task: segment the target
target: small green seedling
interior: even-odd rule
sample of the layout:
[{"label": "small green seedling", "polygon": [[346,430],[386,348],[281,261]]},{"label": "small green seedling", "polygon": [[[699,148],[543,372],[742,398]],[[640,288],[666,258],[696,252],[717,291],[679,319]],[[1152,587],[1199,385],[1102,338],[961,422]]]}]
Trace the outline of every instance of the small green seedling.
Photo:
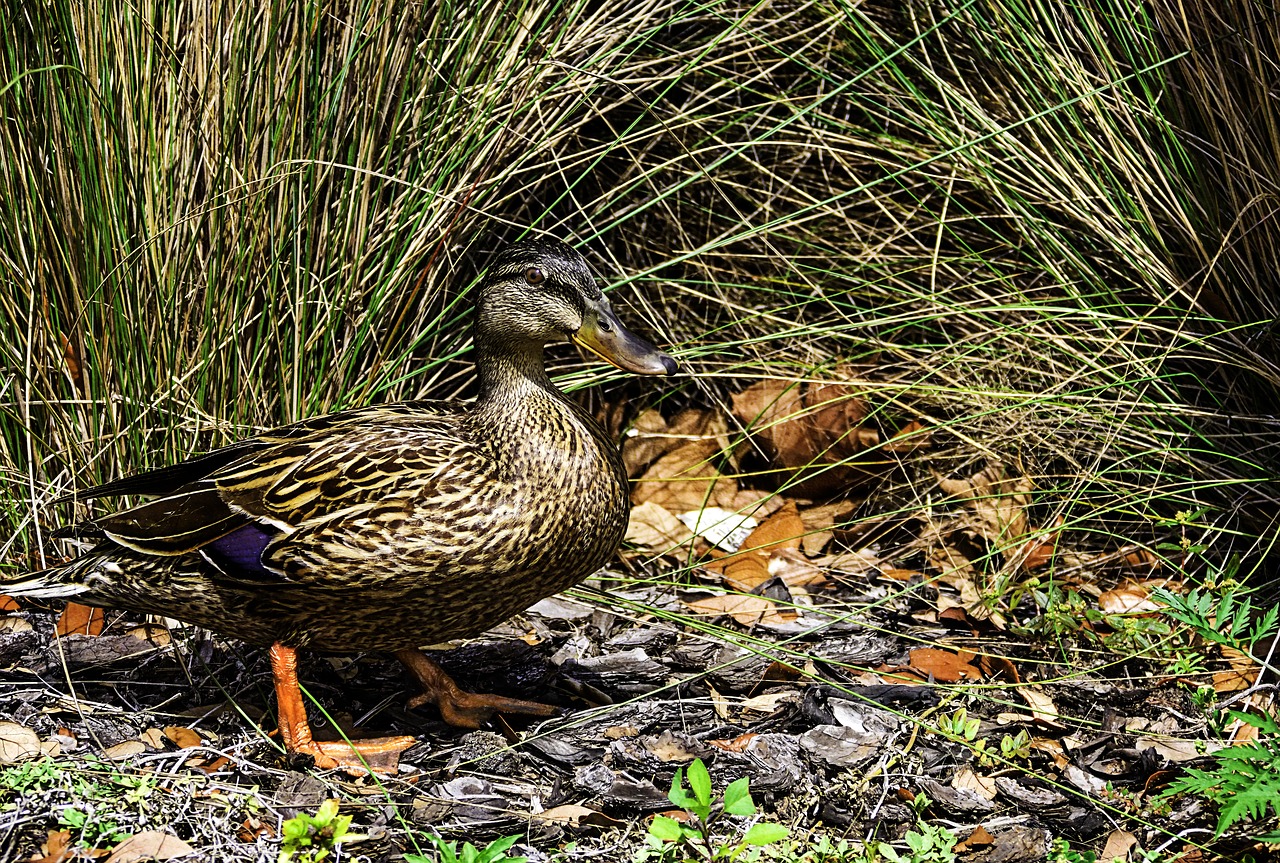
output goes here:
[{"label": "small green seedling", "polygon": [[79,841],[88,846],[106,845],[111,846],[123,841],[129,834],[112,819],[98,816],[95,812],[93,805],[88,805],[87,810],[75,807],[68,807],[59,812],[59,823],[62,827],[79,836]]},{"label": "small green seedling", "polygon": [[348,833],[352,817],[338,815],[338,801],[330,798],[321,805],[314,816],[302,814],[284,821],[282,825],[282,843],[278,863],[318,863],[331,855],[340,843],[357,838],[357,834]]},{"label": "small green seedling", "polygon": [[931,824],[924,820],[924,814],[930,803],[929,797],[918,793],[911,803],[916,816],[918,830],[908,830],[903,838],[908,847],[909,854],[900,854],[893,847],[886,843],[880,843],[877,849],[882,856],[891,863],[954,863],[957,859],[954,849],[959,839],[952,831],[944,827]]},{"label": "small green seedling", "polygon": [[972,742],[976,739],[980,726],[980,719],[968,717],[967,710],[963,707],[959,707],[951,715],[943,715],[938,718],[938,730],[945,735],[961,739],[968,742]]},{"label": "small green seedling", "polygon": [[713,831],[725,815],[750,816],[757,812],[750,794],[748,777],[742,777],[727,786],[718,804],[713,803],[711,778],[701,759],[694,759],[686,771],[677,769],[667,799],[691,815],[690,820],[682,822],[666,816],[655,816],[648,828],[649,846],[638,859],[648,859],[652,855],[664,860],[682,854],[686,860],[715,861],[759,860],[760,847],[779,842],[787,837],[789,831],[784,826],[766,822],[759,822],[751,826],[739,840],[723,842],[713,838]]},{"label": "small green seedling", "polygon": [[436,846],[437,855],[434,859],[421,854],[408,854],[403,858],[406,863],[527,863],[528,858],[524,856],[508,857],[505,852],[521,837],[517,835],[509,836],[494,841],[481,850],[467,841],[459,851],[456,842],[447,841],[437,836],[428,834],[426,838]]}]

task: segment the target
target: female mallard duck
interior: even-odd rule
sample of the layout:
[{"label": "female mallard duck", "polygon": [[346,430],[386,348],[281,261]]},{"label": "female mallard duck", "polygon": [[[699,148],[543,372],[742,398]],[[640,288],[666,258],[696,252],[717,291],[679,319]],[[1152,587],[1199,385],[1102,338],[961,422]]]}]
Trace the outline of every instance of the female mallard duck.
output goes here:
[{"label": "female mallard duck", "polygon": [[426,692],[413,703],[436,702],[446,720],[472,728],[495,710],[548,715],[545,705],[461,691],[417,646],[477,634],[540,599],[571,586],[602,566],[620,543],[628,517],[627,483],[617,446],[591,417],[554,387],[543,368],[544,345],[567,337],[618,367],[639,374],[673,374],[676,362],[622,327],[579,253],[560,241],[537,239],[513,244],[498,255],[478,288],[474,344],[480,395],[470,408],[451,402],[417,401],[350,410],[285,426],[181,463],[118,480],[85,492],[80,499],[136,494],[157,499],[78,526],[74,533],[99,540],[95,549],[64,565],[0,585],[0,594],[52,598],[168,616],[270,648],[281,733],[288,752],[311,755],[320,767],[391,767],[412,736],[346,743],[313,741],[298,687],[295,650],[392,651],[418,678]]}]

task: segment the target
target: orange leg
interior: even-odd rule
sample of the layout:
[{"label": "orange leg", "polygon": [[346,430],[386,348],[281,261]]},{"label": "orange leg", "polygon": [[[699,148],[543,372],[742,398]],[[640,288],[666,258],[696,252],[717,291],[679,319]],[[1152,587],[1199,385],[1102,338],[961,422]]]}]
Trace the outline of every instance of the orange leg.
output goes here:
[{"label": "orange leg", "polygon": [[443,669],[417,649],[407,648],[395,652],[395,656],[413,673],[424,690],[423,694],[413,697],[407,704],[411,708],[430,703],[437,704],[444,721],[451,725],[466,728],[478,728],[496,712],[548,717],[556,713],[558,708],[540,703],[488,694],[471,693],[460,689]]},{"label": "orange leg", "polygon": [[269,650],[278,703],[277,711],[281,736],[289,755],[302,754],[313,756],[317,767],[321,769],[343,768],[349,772],[360,774],[367,772],[368,768],[381,772],[391,772],[397,769],[399,754],[417,742],[414,737],[404,736],[368,739],[349,743],[342,741],[315,741],[308,723],[297,675],[297,659],[295,650],[277,642]]}]

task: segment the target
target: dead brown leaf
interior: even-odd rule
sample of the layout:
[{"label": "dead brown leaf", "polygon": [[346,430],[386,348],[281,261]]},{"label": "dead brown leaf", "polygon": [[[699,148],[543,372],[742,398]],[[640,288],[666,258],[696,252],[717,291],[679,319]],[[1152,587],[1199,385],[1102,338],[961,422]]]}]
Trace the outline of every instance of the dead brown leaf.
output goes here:
[{"label": "dead brown leaf", "polygon": [[720,557],[704,564],[704,568],[721,573],[729,586],[736,590],[749,593],[771,578],[770,563],[775,552],[799,550],[805,529],[794,501],[788,501],[783,506],[752,531],[743,542],[738,552]]},{"label": "dead brown leaf", "polygon": [[1030,707],[1034,718],[1038,723],[1057,729],[1064,728],[1059,719],[1059,712],[1051,697],[1037,686],[1018,686],[1017,692]]},{"label": "dead brown leaf", "polygon": [[709,744],[723,750],[740,753],[746,751],[752,742],[758,735],[754,733],[745,733],[732,739],[724,740],[712,740],[708,741]]},{"label": "dead brown leaf", "polygon": [[1016,668],[1010,660],[1004,657],[986,654],[978,655],[978,665],[986,677],[990,679],[1001,679],[1014,684],[1020,683],[1019,677]]},{"label": "dead brown leaf", "polygon": [[765,380],[732,397],[732,413],[751,433],[767,457],[782,468],[792,471],[827,465],[834,466],[793,486],[798,494],[818,496],[832,493],[883,475],[895,465],[882,454],[867,455],[867,450],[878,445],[880,438],[876,428],[864,424],[869,413],[868,401],[856,395],[852,387],[842,383],[807,383],[794,380]]},{"label": "dead brown leaf", "polygon": [[853,505],[847,502],[840,502],[818,506],[807,507],[799,512],[805,531],[801,541],[803,551],[810,557],[815,557],[820,554],[834,536],[833,526],[847,516]]},{"label": "dead brown leaf", "polygon": [[106,863],[137,863],[137,861],[152,860],[161,861],[193,854],[194,849],[176,836],[159,831],[145,831],[129,837],[115,846]]},{"label": "dead brown leaf", "polygon": [[1150,597],[1145,586],[1135,582],[1129,581],[1112,589],[1104,591],[1098,598],[1098,607],[1106,614],[1125,614],[1150,613],[1158,611],[1162,606]]},{"label": "dead brown leaf", "polygon": [[152,750],[162,751],[167,748],[164,734],[159,728],[150,728],[139,734],[139,740]]},{"label": "dead brown leaf", "polygon": [[687,763],[697,758],[697,752],[691,751],[685,740],[669,732],[665,731],[655,737],[645,738],[644,742],[645,748],[662,762],[670,762]]},{"label": "dead brown leaf", "polygon": [[6,721],[0,721],[0,764],[12,764],[39,756],[42,752],[38,735],[28,727],[17,723]]},{"label": "dead brown leaf", "polygon": [[588,826],[603,827],[621,827],[623,823],[597,810],[575,804],[563,804],[533,815],[535,819],[552,823],[576,827]]},{"label": "dead brown leaf", "polygon": [[969,765],[959,769],[951,781],[952,787],[971,791],[989,801],[994,800],[998,792],[998,788],[994,779],[990,777],[978,776]]},{"label": "dead brown leaf", "polygon": [[760,596],[727,594],[684,602],[696,614],[710,617],[729,616],[743,626],[749,627],[759,623],[781,624],[794,619],[797,615],[790,610],[781,608],[770,600]]},{"label": "dead brown leaf", "polygon": [[144,753],[147,749],[146,745],[139,740],[125,740],[111,746],[106,747],[103,751],[104,755],[109,759],[114,760],[125,760]]},{"label": "dead brown leaf", "polygon": [[917,578],[923,579],[923,573],[916,570],[888,567],[879,570],[879,574],[883,577],[891,580],[905,582]]},{"label": "dead brown leaf", "polygon": [[909,652],[911,668],[926,676],[943,683],[954,683],[963,680],[975,681],[981,678],[981,671],[970,662],[975,657],[967,652],[963,655],[934,648],[916,648]]},{"label": "dead brown leaf", "polygon": [[169,726],[164,728],[164,735],[180,749],[196,747],[203,745],[203,740],[198,733],[189,728],[178,726]]},{"label": "dead brown leaf", "polygon": [[230,763],[230,759],[226,756],[219,756],[206,763],[193,763],[196,759],[187,762],[187,766],[193,766],[207,774],[213,774],[223,769]]},{"label": "dead brown leaf", "polygon": [[1120,863],[1129,859],[1129,852],[1138,842],[1137,838],[1131,833],[1121,830],[1114,830],[1109,836],[1099,859],[1101,863]]},{"label": "dead brown leaf", "polygon": [[16,611],[20,610],[20,606],[14,598],[7,595],[0,594],[0,612]]},{"label": "dead brown leaf", "polygon": [[637,476],[654,461],[681,442],[678,438],[668,432],[668,423],[658,410],[649,408],[637,415],[631,426],[624,434],[621,447],[623,462],[629,477]]},{"label": "dead brown leaf", "polygon": [[237,832],[238,838],[243,842],[252,843],[260,836],[270,839],[275,837],[275,829],[272,823],[261,820],[257,816],[249,815],[244,821]]},{"label": "dead brown leaf", "polygon": [[928,448],[931,444],[931,433],[923,423],[913,420],[897,431],[883,447],[883,451],[900,453]]},{"label": "dead brown leaf", "polygon": [[42,847],[43,856],[33,856],[29,858],[30,863],[62,863],[77,856],[77,851],[70,846],[70,831],[57,830],[51,830],[47,832],[46,840]]},{"label": "dead brown leaf", "polygon": [[954,850],[959,853],[970,851],[977,848],[992,845],[995,841],[994,837],[982,826],[978,825],[967,837],[956,844]]},{"label": "dead brown leaf", "polygon": [[1010,477],[1002,464],[993,464],[965,479],[951,479],[939,476],[938,483],[945,493],[963,503],[972,518],[974,529],[986,540],[1004,549],[1005,558],[1011,558],[1019,553],[1018,541],[1027,536],[1030,527],[1025,510],[1031,501],[1032,482],[1028,477]]},{"label": "dead brown leaf", "polygon": [[694,538],[694,533],[671,512],[650,500],[632,508],[625,536],[627,542],[658,552],[665,552],[682,546]]},{"label": "dead brown leaf", "polygon": [[1242,691],[1254,685],[1257,678],[1257,669],[1241,669],[1233,668],[1223,671],[1215,672],[1212,676],[1212,685],[1216,693],[1221,694]]},{"label": "dead brown leaf", "polygon": [[717,412],[704,411],[697,413],[685,427],[689,433],[679,433],[678,421],[667,433],[677,443],[652,462],[635,484],[632,498],[637,505],[650,501],[677,515],[711,506],[721,506],[727,509],[737,509],[738,485],[732,476],[722,475],[719,469],[724,460],[732,461],[726,419]]},{"label": "dead brown leaf", "polygon": [[1160,562],[1153,552],[1146,549],[1135,549],[1123,555],[1121,563],[1124,567],[1133,571],[1143,573],[1154,571],[1160,568]]},{"label": "dead brown leaf", "polygon": [[800,549],[805,527],[794,501],[788,500],[782,507],[771,515],[752,532],[744,541],[740,551],[758,550],[765,551],[776,548]]},{"label": "dead brown leaf", "polygon": [[1056,520],[1052,529],[1047,533],[1041,531],[1030,537],[1017,552],[1014,559],[1020,561],[1022,569],[1029,572],[1043,567],[1049,564],[1055,557],[1062,527],[1066,520],[1060,515]]},{"label": "dead brown leaf", "polygon": [[827,584],[828,580],[824,571],[818,566],[806,558],[800,550],[780,549],[772,552],[768,565],[770,575],[780,579],[792,592],[798,588],[818,588]]},{"label": "dead brown leaf", "polygon": [[102,631],[104,623],[104,617],[101,609],[68,601],[56,624],[55,633],[58,637],[74,634],[81,634],[93,636],[99,635]]}]

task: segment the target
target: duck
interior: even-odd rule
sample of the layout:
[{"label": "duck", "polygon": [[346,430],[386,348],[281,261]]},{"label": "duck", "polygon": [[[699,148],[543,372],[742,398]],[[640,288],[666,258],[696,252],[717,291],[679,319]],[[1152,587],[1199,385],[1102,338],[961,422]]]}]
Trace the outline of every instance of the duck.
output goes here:
[{"label": "duck", "polygon": [[400,754],[418,741],[410,735],[336,742],[314,740],[298,683],[298,650],[326,653],[389,652],[404,664],[423,689],[408,706],[435,703],[446,723],[475,729],[498,712],[548,717],[556,710],[541,703],[463,690],[420,648],[477,635],[546,597],[568,588],[600,569],[621,544],[629,514],[628,484],[617,441],[552,383],[543,364],[546,344],[568,340],[623,371],[641,375],[674,375],[677,361],[622,326],[581,252],[553,237],[517,241],[494,255],[475,292],[473,345],[478,394],[473,402],[417,400],[349,409],[279,427],[175,464],[147,470],[80,492],[79,501],[138,495],[145,502],[60,529],[55,536],[79,539],[87,551],[66,563],[0,583],[0,594],[38,599],[56,599],[177,619],[269,650],[280,737],[291,763],[306,757],[319,769],[394,771]]}]

